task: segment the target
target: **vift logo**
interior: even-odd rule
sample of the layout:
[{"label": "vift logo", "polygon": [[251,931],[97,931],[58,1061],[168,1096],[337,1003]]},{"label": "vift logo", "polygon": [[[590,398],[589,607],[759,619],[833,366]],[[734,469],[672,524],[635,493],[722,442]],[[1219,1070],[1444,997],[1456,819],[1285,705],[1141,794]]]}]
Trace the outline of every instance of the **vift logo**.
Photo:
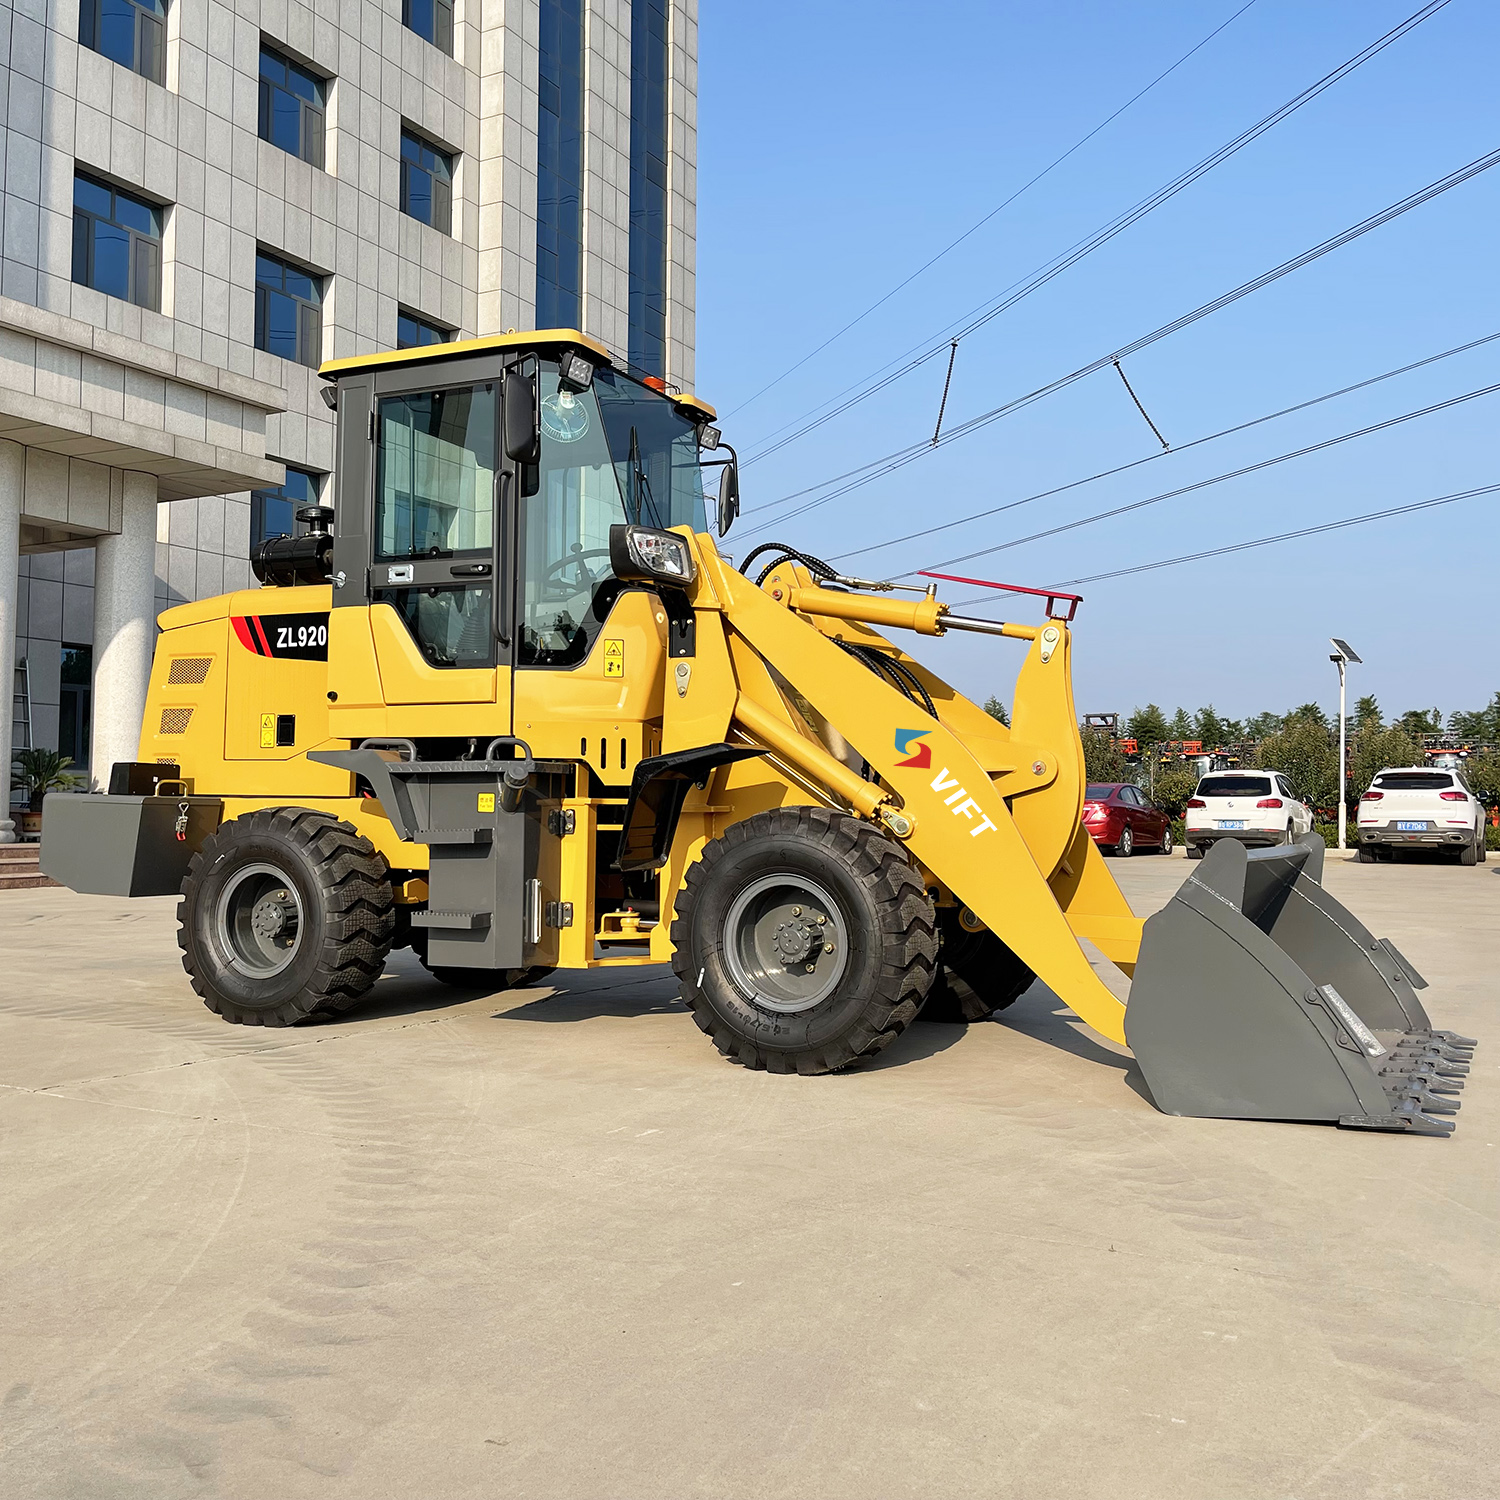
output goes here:
[{"label": "vift logo", "polygon": [[[895,748],[898,754],[904,755],[911,751],[913,743],[922,739],[932,731],[897,729],[895,735]],[[908,759],[897,762],[897,766],[925,769],[931,767],[931,749],[926,743],[917,744],[915,750]]]},{"label": "vift logo", "polygon": [[[945,766],[938,771],[931,783],[931,789],[938,793],[950,793],[943,800],[955,816],[964,816],[972,823],[978,815],[979,822],[970,831],[971,837],[996,828],[994,824]],[[922,740],[932,731],[896,729],[894,744],[898,754],[906,755],[910,752],[909,758],[896,762],[898,768],[930,769],[932,764],[931,747]]]},{"label": "vift logo", "polygon": [[970,832],[971,836],[977,836],[987,830],[993,831],[996,827],[979,805],[969,797],[966,789],[960,786],[956,778],[951,778],[947,767],[943,767],[932,780],[931,788],[936,793],[952,792],[943,800],[955,816],[962,815],[973,821],[977,813],[980,821]]}]

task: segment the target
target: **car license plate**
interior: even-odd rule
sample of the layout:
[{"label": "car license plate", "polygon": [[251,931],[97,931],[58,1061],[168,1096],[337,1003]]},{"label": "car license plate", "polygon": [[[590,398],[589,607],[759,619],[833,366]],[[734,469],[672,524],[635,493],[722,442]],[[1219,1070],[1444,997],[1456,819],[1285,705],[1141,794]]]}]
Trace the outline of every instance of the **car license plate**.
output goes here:
[{"label": "car license plate", "polygon": [[1428,823],[1424,821],[1397,821],[1397,831],[1424,832],[1428,830]]},{"label": "car license plate", "polygon": [[1216,823],[1217,828],[1221,830],[1243,830],[1246,826],[1246,820],[1221,820]]}]

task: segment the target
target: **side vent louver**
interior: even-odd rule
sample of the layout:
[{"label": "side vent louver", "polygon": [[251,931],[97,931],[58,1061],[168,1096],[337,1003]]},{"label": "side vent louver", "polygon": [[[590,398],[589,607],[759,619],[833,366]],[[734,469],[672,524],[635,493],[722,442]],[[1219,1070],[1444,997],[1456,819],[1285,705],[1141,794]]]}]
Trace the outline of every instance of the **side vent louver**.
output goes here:
[{"label": "side vent louver", "polygon": [[183,657],[171,659],[167,679],[167,685],[200,685],[205,682],[212,663],[212,657]]},{"label": "side vent louver", "polygon": [[164,736],[185,734],[192,718],[194,710],[190,707],[184,708],[166,708],[161,711],[159,734]]}]

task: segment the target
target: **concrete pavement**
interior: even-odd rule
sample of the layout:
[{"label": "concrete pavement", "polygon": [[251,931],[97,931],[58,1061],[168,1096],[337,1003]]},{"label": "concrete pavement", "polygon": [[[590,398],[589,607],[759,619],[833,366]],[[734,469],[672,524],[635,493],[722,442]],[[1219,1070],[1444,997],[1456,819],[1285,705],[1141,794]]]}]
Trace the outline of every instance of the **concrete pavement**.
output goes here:
[{"label": "concrete pavement", "polygon": [[[1455,1138],[1448,1141],[1161,1116],[1130,1087],[1126,1056],[1081,1030],[1039,986],[995,1024],[915,1027],[872,1068],[832,1079],[769,1078],[723,1063],[677,1004],[665,974],[558,976],[558,987],[485,998],[443,990],[400,953],[364,1009],[337,1023],[278,1033],[226,1026],[202,1009],[178,966],[171,900],[128,902],[47,890],[0,893],[0,1476],[0,1493],[32,1497],[888,1497],[1480,1497],[1498,1494],[1497,1242],[1500,1036],[1495,1004],[1500,867],[1329,864],[1329,888],[1426,971],[1435,1021],[1483,1039]],[[1179,858],[1110,862],[1139,912],[1154,910],[1189,871]]]}]

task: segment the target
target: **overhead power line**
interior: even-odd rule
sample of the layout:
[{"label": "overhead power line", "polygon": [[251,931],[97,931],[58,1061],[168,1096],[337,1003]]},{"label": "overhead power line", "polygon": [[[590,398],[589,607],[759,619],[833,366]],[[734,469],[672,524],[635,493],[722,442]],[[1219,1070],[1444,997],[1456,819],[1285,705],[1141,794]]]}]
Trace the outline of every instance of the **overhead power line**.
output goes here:
[{"label": "overhead power line", "polygon": [[1500,382],[1404,414],[1165,492],[1125,504],[996,545],[930,564],[930,569],[952,566],[1143,509],[1159,503],[1351,441],[1500,391]]},{"label": "overhead power line", "polygon": [[[857,382],[831,400],[839,403],[785,437],[747,456],[746,466],[791,444],[933,359],[950,341],[961,340],[1010,308],[1185,189],[1447,5],[1450,0],[1432,0],[1408,18],[1209,155],[1029,275],[936,336],[940,341],[927,348],[919,344],[885,368],[891,373],[867,377],[868,385]],[[789,423],[767,435],[767,442],[785,431]],[[851,390],[858,393],[841,401]]]},{"label": "overhead power line", "polygon": [[[924,540],[937,534],[1009,511],[1160,460],[1168,455],[1164,452],[1155,452],[1138,459],[938,525],[833,555],[830,560],[837,562],[911,541]],[[1500,339],[1500,331],[1292,405],[1180,444],[1172,453],[1178,454],[1358,391]]]},{"label": "overhead power line", "polygon": [[[1126,345],[1112,351],[1043,386],[950,428],[936,446],[944,447],[987,426],[1181,330],[1326,255],[1500,163],[1500,148],[1484,155],[1315,246]],[[790,513],[806,513],[884,476],[933,451],[934,445],[926,439],[771,503],[763,509],[795,500],[831,485],[838,487]],[[785,515],[750,528],[751,533],[784,521]]]},{"label": "overhead power line", "polygon": [[981,218],[826,339],[745,400],[734,412],[736,416],[868,317],[973,235],[1061,165],[1215,38],[1255,4],[1257,0],[1247,1],[1180,57]]},{"label": "overhead power line", "polygon": [[1126,576],[1225,555],[1236,552],[1333,531],[1405,514],[1409,514],[1500,491],[1500,484],[1492,484],[1414,503],[1371,512],[1319,525],[1131,567],[1069,580],[1065,586],[1073,586]]}]

